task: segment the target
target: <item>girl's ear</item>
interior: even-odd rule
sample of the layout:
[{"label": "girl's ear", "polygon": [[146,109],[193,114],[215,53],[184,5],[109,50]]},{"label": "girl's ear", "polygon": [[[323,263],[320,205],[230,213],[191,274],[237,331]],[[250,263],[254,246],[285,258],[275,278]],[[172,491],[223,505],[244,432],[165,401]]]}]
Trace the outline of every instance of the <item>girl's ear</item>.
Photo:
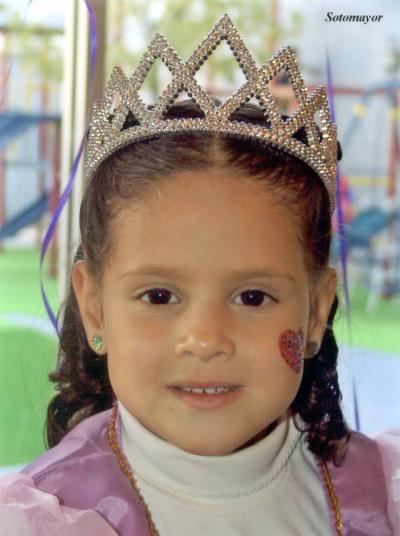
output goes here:
[{"label": "girl's ear", "polygon": [[309,344],[312,342],[316,343],[317,350],[321,347],[323,337],[326,329],[329,316],[335,297],[337,290],[337,272],[334,266],[328,266],[324,273],[320,277],[315,284],[312,293],[312,309],[310,315],[310,321],[306,343],[305,358],[312,358],[313,354],[310,355],[307,349]]},{"label": "girl's ear", "polygon": [[[101,303],[99,295],[99,290],[88,271],[84,260],[75,261],[72,271],[72,284],[79,307],[83,324],[85,329],[86,336],[89,344],[92,348],[92,340],[94,335],[100,335],[104,342],[103,329],[103,320]],[[101,353],[104,353],[104,348]]]}]

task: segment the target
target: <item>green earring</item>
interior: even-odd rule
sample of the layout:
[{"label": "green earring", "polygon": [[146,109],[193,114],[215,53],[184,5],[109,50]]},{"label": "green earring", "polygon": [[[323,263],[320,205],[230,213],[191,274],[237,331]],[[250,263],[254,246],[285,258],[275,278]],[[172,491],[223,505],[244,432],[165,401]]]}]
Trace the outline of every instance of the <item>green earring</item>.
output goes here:
[{"label": "green earring", "polygon": [[94,335],[92,339],[94,347],[96,351],[100,351],[102,349],[103,343],[102,337],[99,335]]}]

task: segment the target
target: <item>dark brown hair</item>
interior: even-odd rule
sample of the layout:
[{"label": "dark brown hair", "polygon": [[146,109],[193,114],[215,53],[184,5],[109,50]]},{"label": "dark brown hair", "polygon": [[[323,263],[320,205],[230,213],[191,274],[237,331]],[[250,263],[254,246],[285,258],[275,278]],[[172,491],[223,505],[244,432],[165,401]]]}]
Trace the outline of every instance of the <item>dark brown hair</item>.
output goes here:
[{"label": "dark brown hair", "polygon": [[[220,166],[232,169],[232,177],[246,176],[263,183],[268,191],[273,190],[280,202],[298,220],[306,267],[311,278],[317,277],[329,264],[332,233],[328,193],[320,178],[307,164],[285,152],[253,140],[224,134],[196,133],[175,133],[141,141],[116,151],[99,166],[91,180],[86,184],[80,211],[80,226],[82,241],[77,249],[74,260],[85,259],[91,274],[100,282],[107,256],[111,254],[113,239],[110,225],[119,205],[143,199],[155,183],[183,170],[206,170]],[[59,311],[58,318],[63,314],[57,366],[48,376],[59,392],[49,403],[46,424],[48,446],[53,447],[81,420],[111,407],[116,397],[110,384],[106,357],[99,359],[88,343],[71,282],[69,292]],[[337,464],[343,456],[350,433],[344,420],[340,404],[341,398],[336,368],[338,352],[332,325],[338,306],[338,297],[335,296],[320,349],[316,357],[304,361],[304,372],[300,388],[290,408],[293,415],[299,415],[311,451],[322,460],[333,459]],[[267,126],[262,109],[247,102],[233,115],[232,119]],[[202,113],[191,100],[175,103],[168,111],[165,117],[201,117]],[[302,128],[294,136],[304,143],[308,142]],[[128,116],[124,129],[138,123],[133,116]],[[338,160],[342,154],[338,144]]]}]

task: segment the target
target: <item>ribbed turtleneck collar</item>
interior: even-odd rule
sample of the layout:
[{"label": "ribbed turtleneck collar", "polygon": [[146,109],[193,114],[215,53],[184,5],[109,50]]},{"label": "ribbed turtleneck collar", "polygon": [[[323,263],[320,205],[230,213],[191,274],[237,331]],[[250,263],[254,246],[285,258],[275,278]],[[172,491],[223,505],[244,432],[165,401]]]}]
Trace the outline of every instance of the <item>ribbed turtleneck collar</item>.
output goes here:
[{"label": "ribbed turtleneck collar", "polygon": [[145,427],[118,400],[118,410],[120,418],[122,448],[134,473],[146,482],[164,490],[169,490],[194,497],[216,497],[228,494],[230,497],[246,495],[264,488],[278,475],[289,459],[300,437],[299,431],[295,428],[292,418],[283,419],[270,434],[255,444],[236,452],[222,456],[203,456],[189,453],[155,435]]}]

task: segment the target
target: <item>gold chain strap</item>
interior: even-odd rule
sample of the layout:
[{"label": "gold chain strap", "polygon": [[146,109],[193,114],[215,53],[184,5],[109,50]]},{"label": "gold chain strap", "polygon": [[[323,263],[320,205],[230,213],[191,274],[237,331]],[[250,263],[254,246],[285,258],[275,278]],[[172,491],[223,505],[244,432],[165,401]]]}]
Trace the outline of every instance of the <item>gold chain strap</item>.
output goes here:
[{"label": "gold chain strap", "polygon": [[[127,460],[125,456],[120,450],[116,436],[116,427],[117,405],[114,403],[111,420],[108,432],[109,443],[118,460],[121,468],[124,473],[129,479],[139,499],[145,510],[146,517],[150,533],[151,536],[159,536],[159,534],[155,527],[151,514],[146,502],[137,486],[136,480]],[[324,483],[326,488],[335,520],[336,536],[343,536],[342,530],[344,526],[341,517],[339,503],[331,478],[327,464],[321,460],[320,465],[322,471]]]},{"label": "gold chain strap", "polygon": [[336,532],[337,536],[343,536],[342,530],[344,526],[341,516],[339,502],[331,478],[329,470],[327,464],[323,461],[319,461],[322,472],[325,486],[327,490],[332,510],[334,514]]},{"label": "gold chain strap", "polygon": [[151,514],[146,502],[137,486],[135,477],[129,467],[128,461],[124,455],[120,450],[116,436],[116,423],[117,407],[115,403],[112,414],[111,423],[108,432],[108,437],[110,445],[116,456],[122,470],[129,479],[138,496],[140,501],[144,508],[149,529],[151,536],[159,536],[159,534],[155,527]]}]

